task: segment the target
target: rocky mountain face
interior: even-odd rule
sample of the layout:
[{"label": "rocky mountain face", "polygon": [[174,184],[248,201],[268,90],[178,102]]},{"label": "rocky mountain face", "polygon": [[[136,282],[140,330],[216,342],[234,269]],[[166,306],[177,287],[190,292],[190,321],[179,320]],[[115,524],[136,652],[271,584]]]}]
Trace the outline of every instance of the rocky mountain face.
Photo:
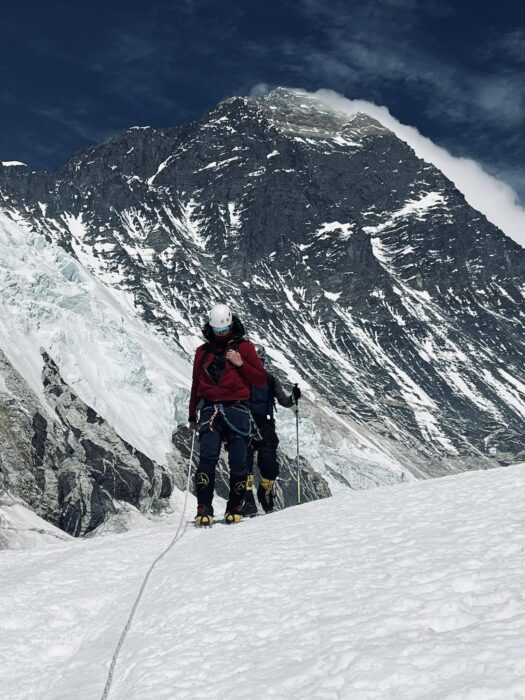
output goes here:
[{"label": "rocky mountain face", "polygon": [[109,514],[117,512],[116,502],[124,502],[149,512],[159,510],[172,491],[172,484],[167,472],[119,437],[111,426],[92,409],[84,404],[63,381],[56,365],[48,355],[44,354],[43,384],[48,407],[48,412],[0,350],[0,492],[4,490],[21,498],[39,515],[68,533],[75,536],[87,534],[104,522]]},{"label": "rocky mountain face", "polygon": [[[265,342],[275,372],[285,381],[299,381],[306,390],[303,405],[303,447],[311,465],[332,489],[363,487],[524,459],[525,382],[523,321],[525,317],[525,251],[468,205],[460,192],[434,166],[417,158],[409,146],[369,116],[338,114],[310,96],[278,88],[267,96],[226,100],[197,122],[175,129],[132,128],[75,156],[56,173],[33,172],[22,166],[0,168],[0,208],[9,216],[72,254],[105,285],[130,294],[141,317],[176,344],[181,354],[190,360],[206,309],[220,300],[232,304],[254,340]],[[285,455],[292,456],[293,420],[284,410],[279,417]],[[184,431],[178,437],[180,450],[188,448]],[[327,492],[326,485],[310,493],[309,498]]]}]

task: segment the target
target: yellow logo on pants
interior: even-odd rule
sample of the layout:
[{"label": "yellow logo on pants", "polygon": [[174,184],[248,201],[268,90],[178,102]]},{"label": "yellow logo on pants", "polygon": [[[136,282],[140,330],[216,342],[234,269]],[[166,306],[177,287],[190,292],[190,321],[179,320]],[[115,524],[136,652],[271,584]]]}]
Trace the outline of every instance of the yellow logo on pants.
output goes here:
[{"label": "yellow logo on pants", "polygon": [[196,476],[196,483],[197,487],[204,487],[209,485],[210,481],[209,476],[205,473],[200,472]]}]

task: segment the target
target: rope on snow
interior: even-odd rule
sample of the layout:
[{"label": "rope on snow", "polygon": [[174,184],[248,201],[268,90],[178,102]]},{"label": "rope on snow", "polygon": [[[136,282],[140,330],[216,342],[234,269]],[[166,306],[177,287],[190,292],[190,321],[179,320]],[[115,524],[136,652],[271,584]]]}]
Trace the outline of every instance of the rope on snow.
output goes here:
[{"label": "rope on snow", "polygon": [[[193,433],[187,477],[185,497],[180,519],[176,533],[167,548],[157,556],[149,568],[145,576],[126,623],[113,654],[104,690],[100,700],[107,700],[112,686],[116,664],[121,650],[146,587],[151,574],[158,563],[184,535],[187,523],[184,523],[185,514],[189,490],[192,464],[195,441],[195,431]],[[184,530],[181,528],[185,524]]]}]

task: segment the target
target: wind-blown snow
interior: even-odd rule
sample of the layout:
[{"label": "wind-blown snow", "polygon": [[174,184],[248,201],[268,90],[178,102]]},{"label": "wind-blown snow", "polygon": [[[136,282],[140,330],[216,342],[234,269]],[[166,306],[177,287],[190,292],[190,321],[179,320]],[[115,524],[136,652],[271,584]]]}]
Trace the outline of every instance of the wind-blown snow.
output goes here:
[{"label": "wind-blown snow", "polygon": [[[215,526],[210,532],[190,529],[155,569],[119,657],[109,698],[136,700],[216,700],[241,696],[255,700],[278,699],[439,700],[517,700],[525,695],[525,634],[523,494],[525,487],[524,465],[352,494],[311,503],[234,527]],[[41,552],[3,552],[0,600],[0,684],[3,696],[12,700],[35,698],[96,700],[101,697],[111,656],[149,565],[173,538],[179,514],[156,526],[122,535],[58,544]]]}]

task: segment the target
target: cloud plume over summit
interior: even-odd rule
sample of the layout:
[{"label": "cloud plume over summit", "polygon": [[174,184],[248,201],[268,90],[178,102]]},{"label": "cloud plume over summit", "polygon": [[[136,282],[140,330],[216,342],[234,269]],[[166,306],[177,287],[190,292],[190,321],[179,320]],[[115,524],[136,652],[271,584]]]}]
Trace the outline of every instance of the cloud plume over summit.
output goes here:
[{"label": "cloud plume over summit", "polygon": [[324,89],[308,93],[333,109],[350,114],[361,112],[365,113],[376,119],[393,132],[413,149],[417,156],[433,164],[445,174],[463,194],[470,205],[485,215],[488,220],[497,226],[508,236],[525,248],[525,209],[518,204],[518,195],[512,187],[486,172],[480,164],[472,159],[456,157],[424,136],[414,127],[403,124],[393,116],[387,108],[367,101],[349,99],[333,91]]}]

